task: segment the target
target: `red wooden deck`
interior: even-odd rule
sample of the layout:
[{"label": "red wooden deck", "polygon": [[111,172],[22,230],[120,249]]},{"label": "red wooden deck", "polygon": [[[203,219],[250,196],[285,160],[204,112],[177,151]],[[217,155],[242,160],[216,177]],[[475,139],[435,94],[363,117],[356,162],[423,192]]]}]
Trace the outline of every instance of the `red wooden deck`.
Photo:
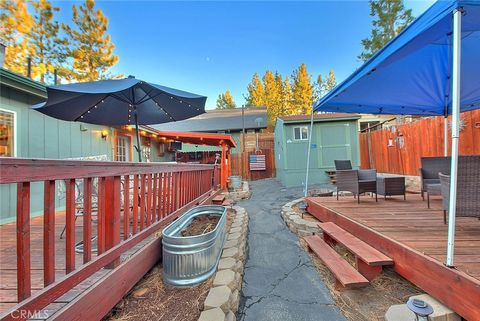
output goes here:
[{"label": "red wooden deck", "polygon": [[447,241],[447,226],[443,222],[440,199],[432,200],[432,209],[427,209],[426,203],[417,195],[408,195],[406,201],[401,198],[380,199],[377,204],[374,198],[363,197],[359,205],[352,196],[344,196],[337,201],[334,197],[308,198],[308,212],[324,222],[331,221],[390,257],[394,260],[394,268],[401,275],[451,308],[467,320],[480,320],[480,221],[476,218],[457,218],[454,262],[456,269],[447,268],[444,264]]}]

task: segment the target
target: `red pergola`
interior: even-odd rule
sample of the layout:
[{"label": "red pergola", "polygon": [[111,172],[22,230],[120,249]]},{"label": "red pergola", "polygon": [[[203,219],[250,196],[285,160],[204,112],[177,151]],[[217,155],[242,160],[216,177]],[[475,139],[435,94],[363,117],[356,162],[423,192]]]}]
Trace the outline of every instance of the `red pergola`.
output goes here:
[{"label": "red pergola", "polygon": [[194,132],[166,131],[161,131],[152,129],[159,137],[184,143],[198,145],[217,146],[221,148],[221,162],[220,167],[221,171],[220,178],[222,188],[227,188],[227,179],[231,174],[231,166],[230,149],[236,147],[236,144],[232,136],[225,134],[200,133]]}]

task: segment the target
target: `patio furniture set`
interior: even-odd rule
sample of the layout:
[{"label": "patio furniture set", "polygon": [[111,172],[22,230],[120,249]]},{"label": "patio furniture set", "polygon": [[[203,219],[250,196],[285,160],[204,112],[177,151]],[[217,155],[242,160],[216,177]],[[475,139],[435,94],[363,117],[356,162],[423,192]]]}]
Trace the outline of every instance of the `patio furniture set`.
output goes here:
[{"label": "patio furniture set", "polygon": [[[350,160],[335,160],[337,193],[337,201],[340,191],[347,191],[352,192],[358,203],[360,203],[360,194],[369,192],[376,195],[375,196],[377,202],[377,194],[383,195],[386,200],[386,196],[403,195],[406,200],[405,177],[401,176],[388,176],[377,174],[376,169],[360,170],[353,170]],[[458,162],[457,194],[456,215],[466,217],[478,217],[480,220],[480,155],[473,155],[471,156],[460,156]],[[430,196],[435,195],[442,196],[442,205],[444,213],[444,223],[446,224],[449,204],[450,182],[450,157],[421,157],[420,177],[421,181],[421,194],[423,199],[427,198],[427,208],[430,208]]]},{"label": "patio furniture set", "polygon": [[405,178],[402,176],[389,176],[378,174],[375,169],[361,170],[353,170],[350,160],[335,160],[337,193],[336,192],[337,201],[339,196],[339,191],[347,191],[352,192],[357,199],[357,202],[360,203],[360,194],[369,192],[375,195],[376,201],[378,200],[377,196],[378,194],[383,195],[386,200],[386,196],[403,195],[406,200]]}]

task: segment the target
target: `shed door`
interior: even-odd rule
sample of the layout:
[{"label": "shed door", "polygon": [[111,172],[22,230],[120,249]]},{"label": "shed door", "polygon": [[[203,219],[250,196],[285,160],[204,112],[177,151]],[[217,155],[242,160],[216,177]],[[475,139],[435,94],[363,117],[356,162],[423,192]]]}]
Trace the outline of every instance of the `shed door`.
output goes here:
[{"label": "shed door", "polygon": [[351,159],[350,124],[348,123],[339,123],[337,124],[321,124],[317,139],[320,143],[319,150],[318,149],[320,167],[334,167],[334,160],[339,159]]}]

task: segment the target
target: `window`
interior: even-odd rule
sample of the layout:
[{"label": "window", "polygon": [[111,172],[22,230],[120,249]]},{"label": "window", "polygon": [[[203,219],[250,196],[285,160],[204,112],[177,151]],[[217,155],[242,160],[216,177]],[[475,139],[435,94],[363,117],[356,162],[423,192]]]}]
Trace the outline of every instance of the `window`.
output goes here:
[{"label": "window", "polygon": [[293,136],[294,140],[308,140],[308,126],[300,126],[298,127],[294,127],[293,130]]},{"label": "window", "polygon": [[4,109],[0,109],[0,156],[15,157],[15,142],[16,144],[15,137],[15,119],[16,113]]},{"label": "window", "polygon": [[121,161],[126,162],[130,161],[130,137],[126,136],[118,135],[117,138],[116,159],[117,161]]},{"label": "window", "polygon": [[151,160],[151,146],[142,145],[141,149],[142,153],[142,160],[148,162],[152,161]]}]

